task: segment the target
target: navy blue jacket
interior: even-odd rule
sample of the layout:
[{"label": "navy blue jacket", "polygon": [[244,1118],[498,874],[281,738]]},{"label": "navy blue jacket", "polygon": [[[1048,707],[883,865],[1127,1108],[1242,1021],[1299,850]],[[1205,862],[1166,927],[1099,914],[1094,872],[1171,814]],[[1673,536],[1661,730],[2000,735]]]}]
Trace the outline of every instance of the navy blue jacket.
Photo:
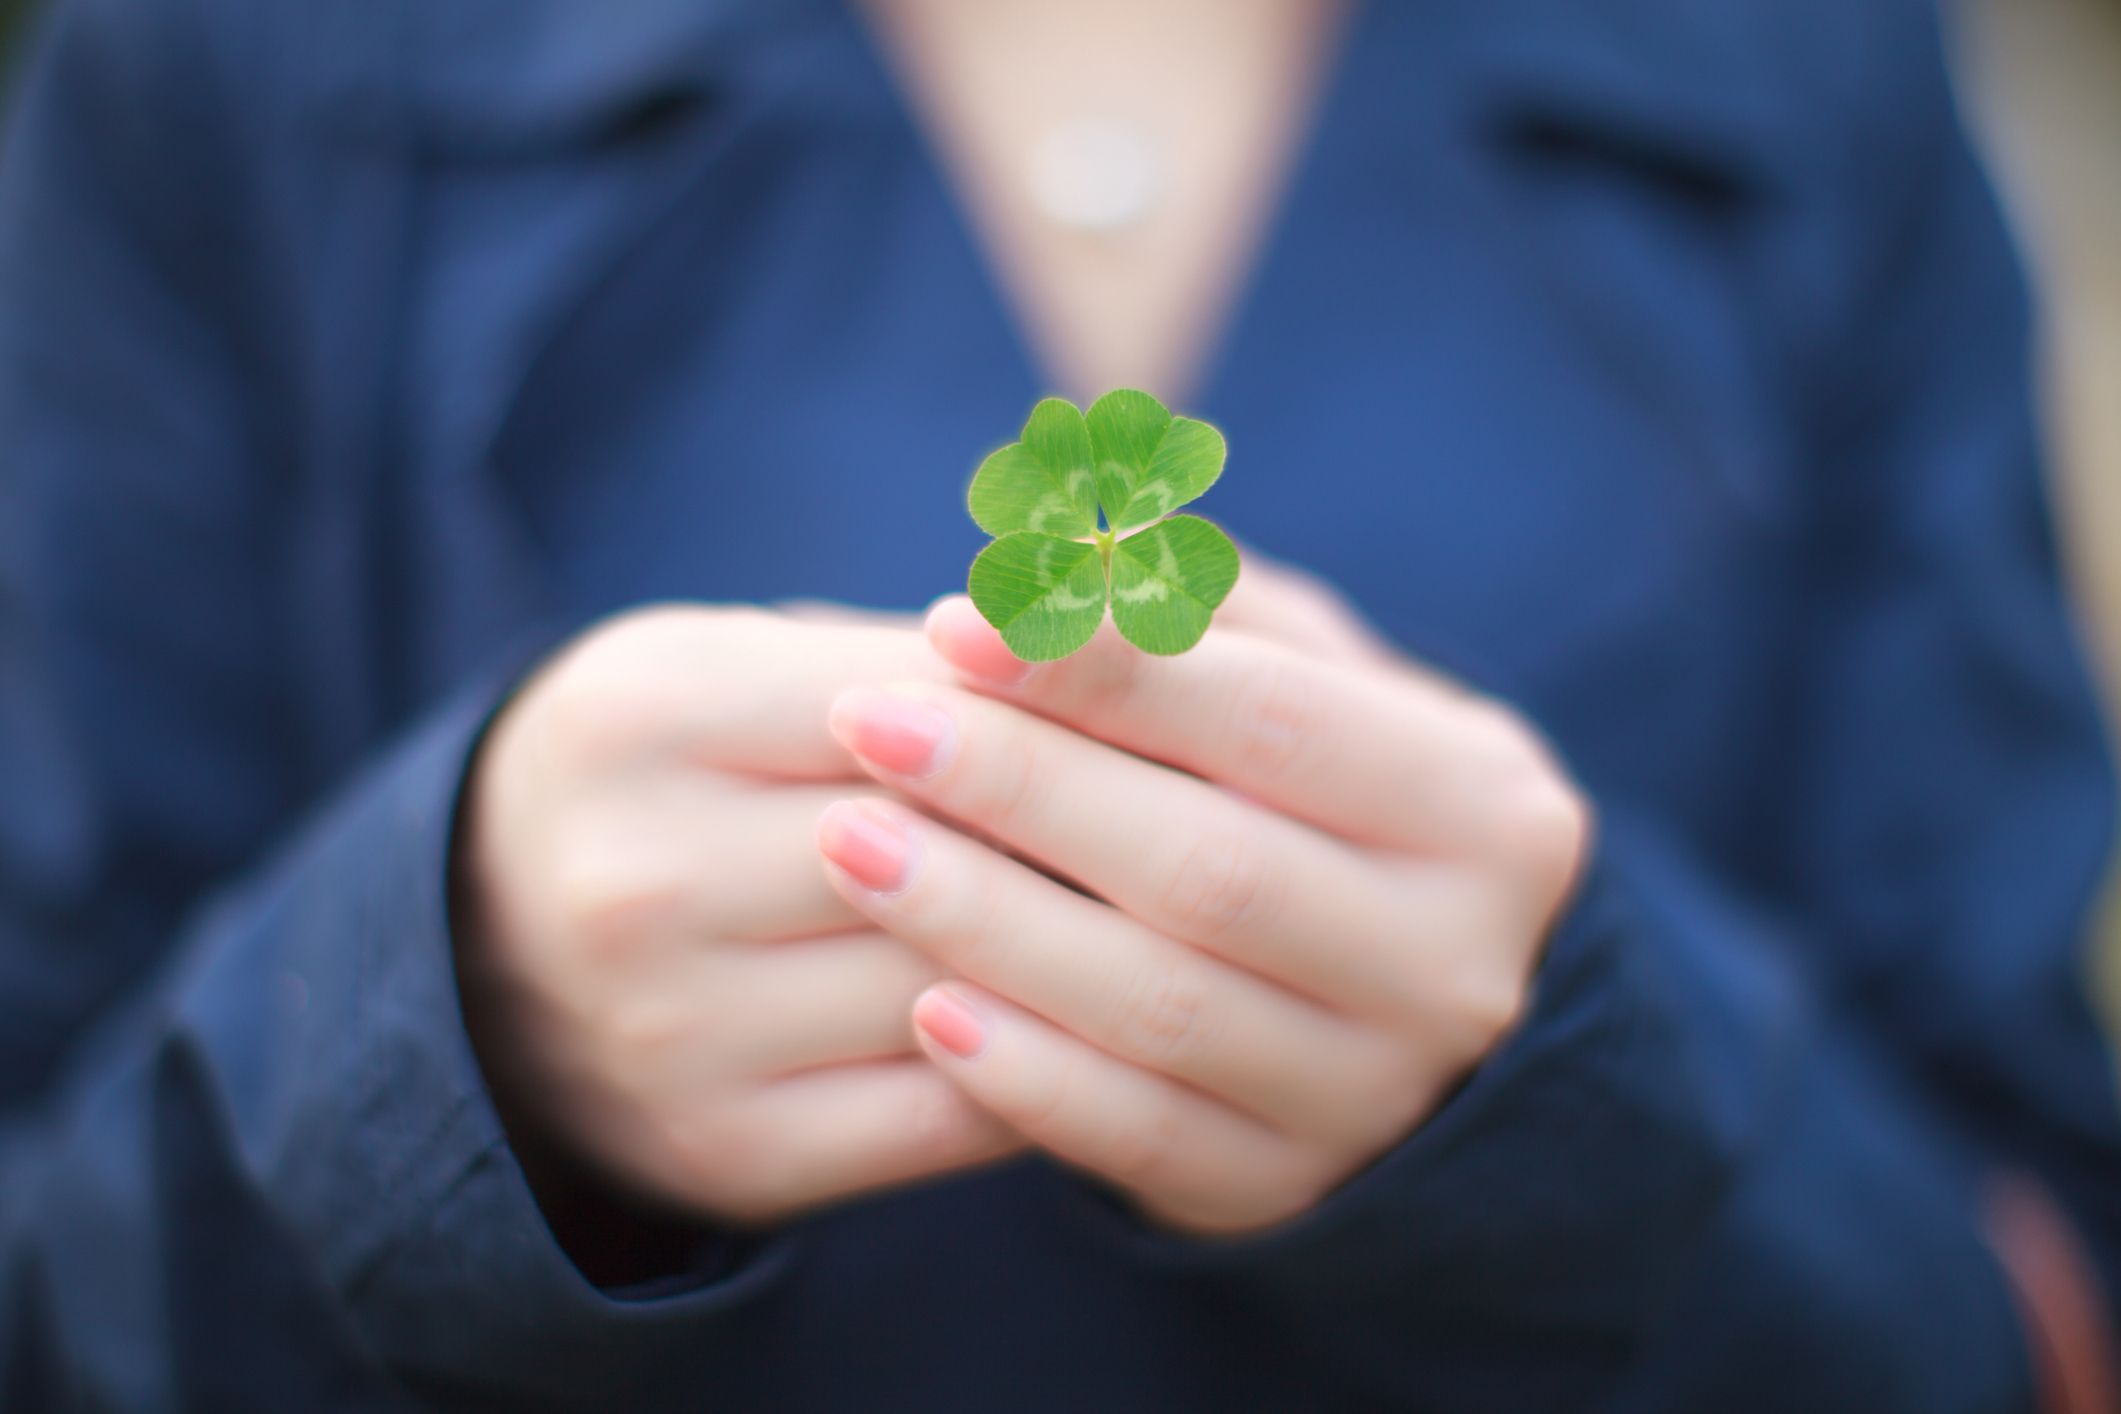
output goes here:
[{"label": "navy blue jacket", "polygon": [[2036,1184],[2109,1280],[2121,1271],[2121,1129],[2079,962],[2111,811],[2100,729],[2060,592],[2027,401],[2023,292],[1951,107],[1931,16],[1913,1],[1373,0],[1360,11],[1285,204],[1193,410],[1222,424],[1235,453],[1208,509],[1241,536],[1332,577],[1411,652],[1523,705],[1556,739],[1605,822],[1586,885],[1554,937],[1527,1021],[1436,1117],[1302,1219],[1231,1244],[1151,1231],[1081,1178],[1032,1160],[674,1249],[655,1283],[600,1287],[557,1245],[495,1116],[457,1012],[445,883],[454,803],[476,733],[529,661],[571,629],[639,599],[815,596],[911,607],[955,586],[979,538],[959,507],[966,472],[1044,389],[872,45],[840,5],[819,0],[61,0],[19,76],[0,193],[0,1407],[288,1409],[362,1405],[766,1409],[2006,1410],[2032,1400],[2032,1360],[1985,1217],[1995,1183]]}]

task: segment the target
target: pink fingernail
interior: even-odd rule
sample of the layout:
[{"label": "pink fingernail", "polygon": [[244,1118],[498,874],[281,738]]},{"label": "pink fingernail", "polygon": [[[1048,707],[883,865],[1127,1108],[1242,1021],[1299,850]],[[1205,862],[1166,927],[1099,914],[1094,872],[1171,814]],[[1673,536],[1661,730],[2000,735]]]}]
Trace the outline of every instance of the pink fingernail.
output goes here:
[{"label": "pink fingernail", "polygon": [[827,722],[834,736],[853,753],[891,773],[912,777],[930,776],[946,763],[954,738],[954,724],[947,713],[931,704],[889,692],[854,688],[836,697]]},{"label": "pink fingernail", "polygon": [[947,1052],[961,1059],[974,1059],[984,1051],[987,1041],[987,1024],[979,1011],[954,989],[946,985],[938,985],[922,993],[915,1003],[913,1017],[916,1025]]},{"label": "pink fingernail", "polygon": [[819,822],[818,843],[823,855],[867,888],[883,893],[903,891],[910,877],[915,844],[903,828],[877,808],[862,802],[841,802],[829,807]]}]

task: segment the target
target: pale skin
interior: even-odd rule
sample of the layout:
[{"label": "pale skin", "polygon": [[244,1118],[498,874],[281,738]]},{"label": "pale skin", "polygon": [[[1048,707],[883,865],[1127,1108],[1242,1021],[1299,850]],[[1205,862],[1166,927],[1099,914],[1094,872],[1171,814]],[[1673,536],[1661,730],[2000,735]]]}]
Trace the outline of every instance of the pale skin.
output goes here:
[{"label": "pale skin", "polygon": [[[1345,4],[1333,0],[859,0],[992,269],[1016,323],[1054,390],[1087,402],[1110,387],[1152,390],[1174,405],[1187,402],[1247,274],[1291,168],[1341,29]],[[1117,117],[1138,125],[1162,155],[1162,195],[1140,220],[1121,229],[1084,231],[1056,223],[1039,209],[1026,178],[1042,138],[1059,124],[1087,116]]]},{"label": "pale skin", "polygon": [[725,1222],[760,1223],[1036,1148],[1120,1191],[1152,1222],[1202,1237],[1259,1231],[1303,1212],[1408,1133],[1507,1035],[1524,1009],[1540,950],[1579,873],[1591,826],[1583,798],[1519,716],[1393,656],[1327,590],[1251,556],[1243,589],[1199,648],[1176,659],[1148,659],[1107,633],[1076,658],[1026,673],[963,599],[938,604],[924,630],[751,610],[676,607],[615,620],[554,662],[505,710],[474,771],[462,865],[482,906],[463,970],[476,1042],[504,1105],[627,1186]]},{"label": "pale skin", "polygon": [[457,870],[474,905],[458,928],[459,976],[473,1041],[520,1149],[526,1134],[631,1191],[730,1223],[765,1222],[858,1193],[977,1164],[1018,1147],[1018,1140],[915,1051],[906,1018],[915,997],[943,971],[869,923],[826,886],[812,841],[819,813],[856,786],[851,760],[825,730],[828,702],[851,681],[944,675],[932,652],[902,626],[808,619],[745,608],[672,606],[626,614],[593,631],[535,675],[494,723],[470,779]]}]

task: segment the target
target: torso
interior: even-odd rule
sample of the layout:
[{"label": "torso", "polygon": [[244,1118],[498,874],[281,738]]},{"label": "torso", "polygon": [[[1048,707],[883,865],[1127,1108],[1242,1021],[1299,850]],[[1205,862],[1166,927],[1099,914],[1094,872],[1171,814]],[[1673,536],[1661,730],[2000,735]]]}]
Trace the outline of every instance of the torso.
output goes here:
[{"label": "torso", "polygon": [[[1353,6],[1345,38],[1318,33],[1332,72],[1291,114],[1286,152],[1231,277],[1213,287],[1213,356],[1172,387],[1179,360],[1140,349],[1184,322],[1134,306],[1105,330],[1080,302],[1097,266],[1046,278],[1111,357],[1075,356],[1056,383],[1060,338],[1015,310],[981,262],[1013,258],[962,216],[934,141],[909,124],[907,86],[842,0],[765,6],[743,46],[700,51],[720,66],[692,119],[591,162],[549,137],[434,184],[412,350],[406,533],[433,542],[424,579],[393,546],[388,581],[402,603],[475,605],[387,630],[436,642],[406,700],[441,691],[527,594],[576,622],[649,598],[766,601],[795,596],[909,610],[958,585],[984,539],[962,509],[966,478],[1042,393],[1137,381],[1226,431],[1230,468],[1199,509],[1245,543],[1324,573],[1417,658],[1533,709],[1602,798],[1649,797],[1697,838],[1714,838],[1744,804],[1722,776],[1725,744],[1766,731],[1779,661],[1764,647],[1788,609],[1790,426],[1753,362],[1761,310],[1730,256],[1751,230],[1636,168],[1606,142],[1607,115],[1515,47],[1514,30],[1479,7]],[[1139,291],[1204,259],[1197,239],[1111,263],[1114,288]],[[1587,137],[1547,149],[1511,146],[1513,111]],[[460,317],[496,289],[497,271],[512,272],[507,319]],[[441,535],[435,505],[462,496],[470,526]],[[466,105],[491,101],[463,69],[441,67]],[[497,544],[485,559],[464,552],[475,534]]]}]

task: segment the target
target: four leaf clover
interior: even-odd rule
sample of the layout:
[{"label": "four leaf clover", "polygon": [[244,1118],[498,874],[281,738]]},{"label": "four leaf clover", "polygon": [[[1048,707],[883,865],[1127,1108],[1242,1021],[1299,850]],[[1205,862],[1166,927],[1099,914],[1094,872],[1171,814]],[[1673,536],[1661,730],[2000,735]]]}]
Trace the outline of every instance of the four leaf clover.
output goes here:
[{"label": "four leaf clover", "polygon": [[1094,636],[1109,602],[1118,631],[1138,648],[1153,654],[1179,654],[1195,645],[1239,576],[1239,553],[1225,533],[1203,518],[1169,513],[1201,496],[1219,477],[1227,454],[1224,439],[1211,424],[1173,415],[1149,393],[1121,389],[1100,397],[1085,414],[1065,399],[1047,398],[1035,406],[1018,441],[993,452],[979,467],[967,492],[968,509],[981,528],[997,538],[974,559],[967,584],[972,601],[1017,656],[1028,661],[1052,661],[1076,652]]}]

